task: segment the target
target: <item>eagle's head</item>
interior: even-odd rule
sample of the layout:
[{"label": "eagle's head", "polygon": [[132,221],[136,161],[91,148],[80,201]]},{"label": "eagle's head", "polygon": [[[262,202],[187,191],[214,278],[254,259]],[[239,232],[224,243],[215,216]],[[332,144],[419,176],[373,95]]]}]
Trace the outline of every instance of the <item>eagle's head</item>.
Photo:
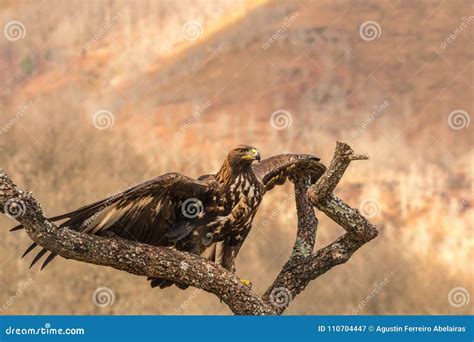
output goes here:
[{"label": "eagle's head", "polygon": [[227,160],[231,166],[231,167],[236,168],[249,166],[254,161],[260,161],[260,154],[256,148],[248,145],[239,145],[232,149],[227,156]]},{"label": "eagle's head", "polygon": [[260,154],[256,148],[248,145],[238,145],[233,149],[229,152],[223,164],[220,169],[216,175],[218,181],[224,184],[230,184],[234,178],[236,176],[249,169],[253,161],[260,161]]}]

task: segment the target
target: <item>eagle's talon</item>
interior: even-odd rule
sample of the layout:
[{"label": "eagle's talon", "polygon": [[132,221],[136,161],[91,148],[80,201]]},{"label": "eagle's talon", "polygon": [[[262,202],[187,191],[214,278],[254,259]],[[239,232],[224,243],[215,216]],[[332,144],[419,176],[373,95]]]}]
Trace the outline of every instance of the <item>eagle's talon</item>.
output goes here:
[{"label": "eagle's talon", "polygon": [[244,285],[251,288],[252,286],[252,282],[246,279],[240,279],[240,282]]}]

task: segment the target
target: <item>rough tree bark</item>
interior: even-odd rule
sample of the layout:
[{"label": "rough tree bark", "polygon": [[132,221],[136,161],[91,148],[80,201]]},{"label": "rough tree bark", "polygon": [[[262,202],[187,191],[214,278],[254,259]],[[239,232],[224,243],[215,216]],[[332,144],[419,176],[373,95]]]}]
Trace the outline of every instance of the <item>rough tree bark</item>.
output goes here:
[{"label": "rough tree bark", "polygon": [[[354,154],[351,148],[346,144],[338,142],[333,159],[326,171],[316,184],[310,184],[308,180],[303,178],[293,179],[298,220],[296,239],[291,256],[273,283],[261,297],[240,282],[239,278],[216,264],[194,255],[163,247],[155,247],[114,237],[102,237],[84,234],[67,229],[58,229],[56,225],[47,219],[40,205],[29,192],[18,188],[4,172],[0,170],[0,212],[4,213],[23,224],[29,237],[38,244],[63,257],[93,264],[107,266],[141,276],[167,278],[202,289],[219,297],[236,315],[278,315],[284,312],[296,295],[303,291],[310,281],[315,279],[335,266],[347,261],[357,249],[377,236],[377,229],[355,209],[350,207],[332,193],[352,160],[368,159],[367,156]],[[345,229],[346,233],[327,246],[313,253],[318,222],[314,212],[314,207],[319,209]]]}]

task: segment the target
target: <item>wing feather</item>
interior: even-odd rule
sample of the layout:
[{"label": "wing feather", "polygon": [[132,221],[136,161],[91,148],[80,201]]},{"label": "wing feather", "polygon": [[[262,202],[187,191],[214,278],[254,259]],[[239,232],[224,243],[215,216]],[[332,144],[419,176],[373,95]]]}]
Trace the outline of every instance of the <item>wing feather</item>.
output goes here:
[{"label": "wing feather", "polygon": [[43,263],[42,267],[41,265],[41,270],[43,270],[57,255],[58,254],[50,253]]},{"label": "wing feather", "polygon": [[277,185],[284,184],[287,179],[306,175],[310,176],[313,183],[319,179],[326,169],[324,165],[319,162],[320,158],[314,155],[302,154],[282,154],[265,159],[258,163],[252,165],[255,174],[263,183],[267,191],[271,190]]},{"label": "wing feather", "polygon": [[37,254],[33,260],[30,265],[30,268],[34,266],[42,257],[42,256],[48,252],[49,251],[45,248],[42,248],[40,252]]},{"label": "wing feather", "polygon": [[[186,222],[187,228],[185,232],[181,231],[183,216],[180,205],[188,198],[195,198],[203,203],[204,213],[208,208],[215,208],[214,198],[220,190],[216,182],[211,180],[201,181],[176,173],[168,173],[107,198],[82,207],[75,211],[54,217],[52,220],[65,220],[58,226],[90,234],[102,235],[108,233],[124,238],[154,245],[172,245],[177,237],[181,238],[192,230],[188,219]],[[42,258],[48,250],[42,249],[33,260],[31,267]],[[45,259],[44,268],[56,255],[52,254]],[[24,255],[32,251],[37,246],[34,242],[27,250]],[[174,239],[170,239],[167,235],[171,231]],[[177,232],[173,232],[176,227]]]},{"label": "wing feather", "polygon": [[23,258],[27,255],[38,246],[37,245],[34,241],[30,246],[26,249],[21,258]]}]

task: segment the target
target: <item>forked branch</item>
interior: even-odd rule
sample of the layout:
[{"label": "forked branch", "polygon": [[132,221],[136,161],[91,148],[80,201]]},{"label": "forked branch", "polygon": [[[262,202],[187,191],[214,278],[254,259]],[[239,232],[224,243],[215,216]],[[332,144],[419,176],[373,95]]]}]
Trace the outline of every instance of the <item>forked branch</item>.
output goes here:
[{"label": "forked branch", "polygon": [[[360,155],[354,154],[350,146],[344,143],[338,142],[332,161],[324,174],[313,186],[305,179],[298,179],[294,181],[295,193],[298,218],[297,238],[293,250],[294,251],[278,276],[263,296],[264,300],[275,308],[278,314],[283,313],[295,297],[304,290],[309,283],[335,266],[346,262],[358,248],[376,237],[378,233],[376,227],[360,214],[358,210],[350,207],[332,193],[351,161],[356,160],[368,159],[367,155]],[[347,232],[329,245],[313,252],[313,247],[315,242],[317,221],[314,214],[313,206],[319,209],[346,230]],[[301,250],[305,253],[294,253]]]}]

